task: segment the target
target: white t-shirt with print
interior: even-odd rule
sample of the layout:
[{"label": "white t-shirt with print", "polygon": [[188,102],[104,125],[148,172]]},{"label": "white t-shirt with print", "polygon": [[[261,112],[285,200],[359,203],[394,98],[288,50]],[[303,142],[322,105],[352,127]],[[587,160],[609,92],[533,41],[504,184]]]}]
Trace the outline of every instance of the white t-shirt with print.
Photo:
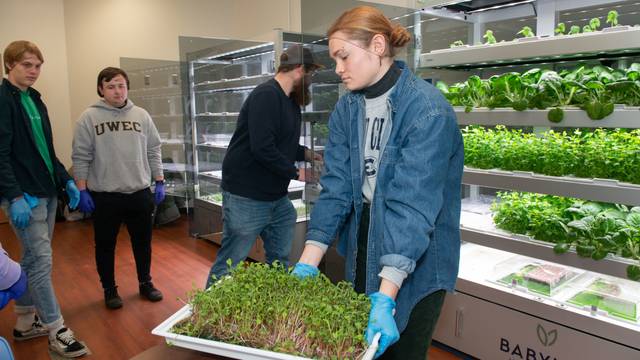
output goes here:
[{"label": "white t-shirt with print", "polygon": [[364,162],[364,179],[362,188],[362,192],[365,202],[370,203],[372,202],[375,189],[380,157],[380,144],[382,135],[391,122],[389,120],[390,116],[387,101],[393,87],[385,93],[377,97],[369,99],[365,98],[365,127]]}]

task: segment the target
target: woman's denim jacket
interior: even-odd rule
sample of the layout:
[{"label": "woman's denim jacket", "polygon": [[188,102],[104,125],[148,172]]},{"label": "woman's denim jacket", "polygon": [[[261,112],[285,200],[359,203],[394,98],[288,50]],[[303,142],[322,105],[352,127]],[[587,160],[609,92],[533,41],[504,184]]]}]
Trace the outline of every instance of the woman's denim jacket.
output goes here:
[{"label": "woman's denim jacket", "polygon": [[[404,330],[413,307],[426,296],[442,288],[453,292],[458,271],[460,243],[459,223],[463,164],[463,142],[453,109],[437,89],[425,81],[416,77],[403,62],[395,61],[403,71],[388,99],[392,123],[382,137],[377,182],[371,208],[366,270],[366,294],[378,291],[380,280],[378,276],[383,266],[391,266],[408,273],[396,299],[396,322],[400,331]],[[312,244],[329,245],[338,236],[338,250],[346,259],[346,279],[352,283],[355,277],[357,237],[363,202],[362,194],[365,103],[363,95],[357,92],[350,92],[340,98],[329,120],[329,138],[324,152],[325,172],[320,181],[322,190],[312,211],[306,239]]]}]

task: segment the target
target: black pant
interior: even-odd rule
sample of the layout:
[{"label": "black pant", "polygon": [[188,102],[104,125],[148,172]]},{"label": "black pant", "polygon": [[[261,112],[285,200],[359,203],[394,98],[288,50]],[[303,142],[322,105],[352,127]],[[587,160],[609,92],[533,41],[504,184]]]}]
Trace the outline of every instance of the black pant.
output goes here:
[{"label": "black pant", "polygon": [[[427,356],[427,352],[431,342],[433,333],[439,317],[446,293],[446,290],[439,290],[423,298],[412,310],[408,323],[405,329],[400,335],[399,341],[389,347],[378,360],[425,360]],[[370,208],[369,204],[364,204],[362,217],[359,229],[356,265],[356,274],[354,287],[356,292],[363,293],[366,291],[366,262]]]},{"label": "black pant", "polygon": [[149,188],[130,194],[101,192],[91,192],[95,205],[95,210],[93,214],[94,225],[95,255],[98,273],[104,290],[115,286],[114,269],[114,259],[117,236],[119,232],[121,224],[125,222],[131,240],[136,266],[139,283],[150,281],[152,222],[152,216],[154,209],[154,200],[151,192]]}]

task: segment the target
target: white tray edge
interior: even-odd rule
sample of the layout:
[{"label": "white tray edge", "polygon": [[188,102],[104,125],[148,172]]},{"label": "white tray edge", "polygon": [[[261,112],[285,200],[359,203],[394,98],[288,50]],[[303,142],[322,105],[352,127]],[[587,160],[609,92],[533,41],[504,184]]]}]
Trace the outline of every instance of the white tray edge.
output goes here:
[{"label": "white tray edge", "polygon": [[170,332],[171,328],[179,321],[191,315],[191,309],[189,305],[185,305],[174,314],[152,330],[152,334],[164,337],[168,344],[176,346],[237,359],[256,360],[299,360],[310,359],[301,357],[269,351],[236,345],[210,340],[180,335]]}]

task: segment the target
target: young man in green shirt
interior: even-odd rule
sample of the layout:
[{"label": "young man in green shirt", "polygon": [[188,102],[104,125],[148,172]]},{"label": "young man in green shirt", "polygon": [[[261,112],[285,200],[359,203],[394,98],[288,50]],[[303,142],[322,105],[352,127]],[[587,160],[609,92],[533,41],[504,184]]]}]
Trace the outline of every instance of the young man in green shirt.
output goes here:
[{"label": "young man in green shirt", "polygon": [[70,199],[70,209],[78,205],[80,194],[73,180],[57,158],[53,147],[51,126],[46,107],[37,91],[31,87],[39,77],[43,60],[42,54],[35,44],[27,41],[15,41],[8,45],[4,52],[4,68],[7,75],[0,86],[0,205],[10,219],[14,231],[22,246],[22,256],[21,265],[28,277],[28,291],[16,301],[15,310],[18,316],[13,336],[17,341],[48,335],[50,349],[65,357],[78,357],[87,353],[86,347],[77,340],[72,332],[64,323],[52,284],[51,276],[52,262],[51,240],[54,228],[58,194],[65,190]]}]

